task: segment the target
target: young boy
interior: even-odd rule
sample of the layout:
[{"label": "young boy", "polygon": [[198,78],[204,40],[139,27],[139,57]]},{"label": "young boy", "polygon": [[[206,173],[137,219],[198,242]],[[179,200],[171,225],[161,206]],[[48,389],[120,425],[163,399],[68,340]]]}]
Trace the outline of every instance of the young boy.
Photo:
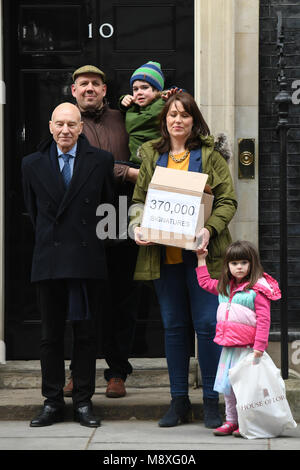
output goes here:
[{"label": "young boy", "polygon": [[130,79],[130,84],[133,94],[120,97],[120,109],[126,112],[125,124],[129,137],[130,161],[138,165],[142,164],[139,155],[139,147],[146,141],[160,137],[159,126],[159,115],[164,106],[166,100],[177,88],[161,93],[164,87],[164,77],[159,63],[150,61],[137,69],[132,75]]}]

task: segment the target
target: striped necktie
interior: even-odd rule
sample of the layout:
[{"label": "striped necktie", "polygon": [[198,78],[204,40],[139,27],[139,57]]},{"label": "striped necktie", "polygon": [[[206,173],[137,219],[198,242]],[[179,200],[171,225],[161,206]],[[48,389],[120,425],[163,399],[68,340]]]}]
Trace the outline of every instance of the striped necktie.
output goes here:
[{"label": "striped necktie", "polygon": [[62,157],[64,161],[64,165],[61,172],[66,188],[69,184],[71,180],[71,169],[69,161],[71,157],[72,159],[73,157],[74,156],[67,154],[62,154],[61,157]]}]

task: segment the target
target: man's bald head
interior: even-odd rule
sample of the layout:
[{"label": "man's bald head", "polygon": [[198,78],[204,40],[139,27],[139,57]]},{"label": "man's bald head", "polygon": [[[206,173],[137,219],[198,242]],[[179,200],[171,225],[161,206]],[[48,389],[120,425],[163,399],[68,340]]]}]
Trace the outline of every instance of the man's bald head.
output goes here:
[{"label": "man's bald head", "polygon": [[67,103],[62,103],[56,107],[53,111],[51,119],[49,123],[49,128],[51,133],[59,148],[65,153],[66,153],[73,148],[77,141],[79,136],[82,131],[83,126],[79,109],[74,105],[70,103],[66,102]]},{"label": "man's bald head", "polygon": [[59,104],[53,111],[51,117],[51,121],[53,121],[53,116],[55,116],[55,114],[63,112],[64,113],[69,113],[73,115],[73,117],[79,119],[80,122],[81,120],[81,114],[79,108],[73,104],[68,102],[66,102]]}]

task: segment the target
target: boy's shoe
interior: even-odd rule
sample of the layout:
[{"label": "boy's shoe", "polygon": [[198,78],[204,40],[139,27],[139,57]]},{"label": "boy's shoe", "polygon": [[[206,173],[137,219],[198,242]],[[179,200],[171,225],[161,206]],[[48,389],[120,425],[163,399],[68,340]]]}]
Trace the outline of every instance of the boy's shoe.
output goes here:
[{"label": "boy's shoe", "polygon": [[213,431],[214,435],[219,436],[225,436],[230,435],[234,433],[234,431],[238,430],[238,425],[237,423],[225,422],[224,424]]},{"label": "boy's shoe", "polygon": [[232,433],[234,437],[243,437],[239,431],[239,428],[237,429]]}]

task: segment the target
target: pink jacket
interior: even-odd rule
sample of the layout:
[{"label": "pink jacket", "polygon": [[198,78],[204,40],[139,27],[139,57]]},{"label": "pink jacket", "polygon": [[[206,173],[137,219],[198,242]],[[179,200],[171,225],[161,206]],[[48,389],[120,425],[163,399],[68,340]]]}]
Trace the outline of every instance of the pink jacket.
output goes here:
[{"label": "pink jacket", "polygon": [[280,299],[281,293],[277,281],[266,273],[257,282],[251,290],[243,290],[247,284],[246,282],[236,286],[232,280],[229,291],[230,295],[226,297],[218,293],[217,289],[218,281],[211,278],[206,266],[196,267],[196,272],[199,284],[202,288],[211,293],[219,296],[219,306],[217,312],[217,321],[216,334],[214,341],[223,346],[233,346],[237,347],[248,346],[252,347],[257,350],[263,351],[267,348],[270,324],[270,301]]}]

